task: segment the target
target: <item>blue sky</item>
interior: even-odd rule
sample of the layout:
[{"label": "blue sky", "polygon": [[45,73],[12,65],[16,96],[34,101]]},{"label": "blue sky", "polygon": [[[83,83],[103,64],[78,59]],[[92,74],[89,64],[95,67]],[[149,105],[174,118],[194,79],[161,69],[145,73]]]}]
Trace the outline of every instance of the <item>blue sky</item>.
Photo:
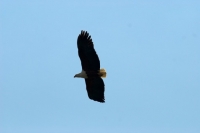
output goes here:
[{"label": "blue sky", "polygon": [[[104,132],[127,133],[200,133],[200,127],[200,51],[200,1],[196,0],[170,0],[166,1],[154,0],[120,0],[101,1],[83,0],[71,1],[59,0],[55,1],[49,0],[32,0],[28,1],[0,0],[0,133],[78,133],[82,132],[89,133],[100,133]],[[85,83],[83,79],[74,79],[74,75],[82,70],[77,51],[77,47],[76,42],[81,30],[87,30],[91,35],[98,55],[101,61],[101,67],[105,68],[107,72],[107,77],[104,81],[106,86],[105,97],[106,102],[103,104],[89,100],[85,87]]]}]

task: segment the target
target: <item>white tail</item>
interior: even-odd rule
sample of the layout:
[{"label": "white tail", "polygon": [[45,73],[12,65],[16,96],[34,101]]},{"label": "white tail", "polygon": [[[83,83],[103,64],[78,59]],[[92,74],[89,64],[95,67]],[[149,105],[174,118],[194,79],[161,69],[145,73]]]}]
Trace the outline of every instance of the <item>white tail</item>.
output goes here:
[{"label": "white tail", "polygon": [[103,78],[106,78],[106,74],[107,74],[104,68],[100,69],[99,75]]}]

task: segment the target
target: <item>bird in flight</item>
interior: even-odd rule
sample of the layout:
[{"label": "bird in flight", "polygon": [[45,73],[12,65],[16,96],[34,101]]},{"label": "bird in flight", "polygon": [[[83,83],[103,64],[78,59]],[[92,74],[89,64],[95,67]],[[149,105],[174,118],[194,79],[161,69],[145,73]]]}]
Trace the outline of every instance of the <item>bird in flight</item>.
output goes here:
[{"label": "bird in flight", "polygon": [[88,96],[91,99],[98,102],[104,103],[105,101],[104,95],[105,87],[104,83],[102,79],[106,77],[106,72],[104,68],[100,69],[100,61],[98,56],[95,51],[93,42],[92,41],[91,37],[87,31],[81,31],[81,33],[79,35],[77,40],[78,54],[80,58],[82,67],[82,71],[74,76],[74,77],[83,78],[85,79],[86,88]]}]

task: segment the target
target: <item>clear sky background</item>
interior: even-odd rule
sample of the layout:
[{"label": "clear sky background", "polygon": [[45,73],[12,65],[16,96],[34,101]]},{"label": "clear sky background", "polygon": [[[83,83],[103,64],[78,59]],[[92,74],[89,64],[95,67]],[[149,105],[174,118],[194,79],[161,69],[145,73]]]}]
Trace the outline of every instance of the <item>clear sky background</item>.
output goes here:
[{"label": "clear sky background", "polygon": [[[71,1],[65,0],[0,0],[0,133],[7,133],[112,133],[200,133],[200,0],[111,0],[110,1],[84,0]],[[81,72],[81,66],[77,51],[77,38],[81,30],[87,30],[91,35],[98,55],[101,61],[101,67],[106,68],[108,78],[104,79],[106,91],[105,92],[105,103],[100,103],[90,100],[87,95],[84,79],[73,78],[75,74]]]}]

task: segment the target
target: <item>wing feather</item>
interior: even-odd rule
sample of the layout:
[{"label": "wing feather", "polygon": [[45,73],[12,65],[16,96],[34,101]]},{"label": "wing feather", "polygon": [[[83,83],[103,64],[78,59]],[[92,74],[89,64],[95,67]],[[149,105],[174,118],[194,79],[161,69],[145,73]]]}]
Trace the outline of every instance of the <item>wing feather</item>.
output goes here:
[{"label": "wing feather", "polygon": [[94,47],[91,37],[87,32],[83,31],[81,31],[81,33],[78,37],[77,41],[78,51],[79,56],[81,61],[82,69],[86,71],[96,71],[100,69],[100,61],[98,55],[97,55],[95,50]]},{"label": "wing feather", "polygon": [[86,84],[86,88],[88,95],[89,98],[95,101],[101,102],[105,102],[104,94],[105,88],[104,89],[104,84],[103,80],[99,77],[95,78],[91,78],[85,79]]}]

